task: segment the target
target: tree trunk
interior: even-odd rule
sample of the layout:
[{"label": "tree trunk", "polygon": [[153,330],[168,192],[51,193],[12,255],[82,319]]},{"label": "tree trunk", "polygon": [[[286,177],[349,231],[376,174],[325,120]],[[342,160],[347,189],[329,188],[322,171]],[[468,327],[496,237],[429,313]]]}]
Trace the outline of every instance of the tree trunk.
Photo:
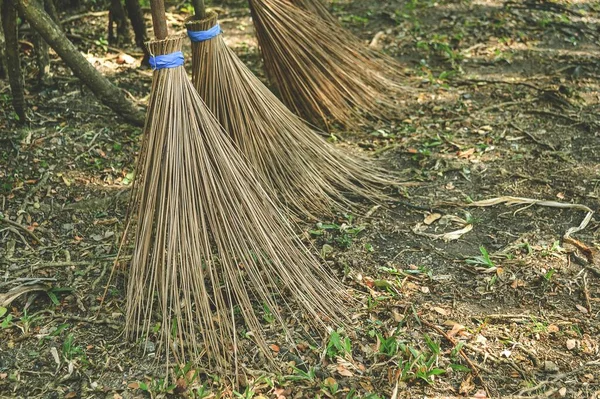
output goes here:
[{"label": "tree trunk", "polygon": [[31,25],[46,41],[70,68],[73,72],[98,98],[102,103],[131,123],[140,126],[144,125],[144,115],[129,101],[125,98],[123,92],[101,74],[85,59],[74,45],[69,41],[61,30],[52,20],[37,4],[34,0],[18,0],[17,6],[22,15],[28,20]]},{"label": "tree trunk", "polygon": [[42,85],[48,84],[50,79],[49,56],[49,46],[41,36],[41,35],[36,32],[34,32],[33,40],[36,62],[38,69],[38,83]]},{"label": "tree trunk", "polygon": [[21,74],[19,53],[18,32],[17,21],[18,15],[13,0],[3,0],[2,5],[2,24],[4,32],[6,44],[6,59],[8,70],[8,74],[12,97],[12,101],[15,112],[22,124],[26,121],[23,79]]},{"label": "tree trunk", "polygon": [[0,79],[5,79],[7,76],[7,71],[8,69],[6,61],[6,43],[4,33],[2,26],[2,4],[0,1]]},{"label": "tree trunk", "polygon": [[[45,40],[35,31],[33,40],[35,48],[36,62],[38,69],[38,83],[41,85],[47,85],[51,84],[51,77],[49,57],[49,47]],[[59,25],[60,23],[53,0],[43,0],[44,8],[53,21]]]},{"label": "tree trunk", "polygon": [[140,5],[139,0],[125,0],[125,4],[128,16],[131,22],[132,27],[135,34],[135,41],[136,45],[142,49],[144,53],[144,59],[142,62],[143,65],[149,65],[149,54],[145,44],[148,39],[147,37],[144,16]]},{"label": "tree trunk", "polygon": [[[109,9],[108,42],[113,45],[120,45],[130,42],[128,22],[121,0],[111,0]],[[116,24],[116,30],[114,29]]]},{"label": "tree trunk", "polygon": [[55,23],[60,26],[61,24],[54,0],[44,0],[44,8],[48,14]]}]

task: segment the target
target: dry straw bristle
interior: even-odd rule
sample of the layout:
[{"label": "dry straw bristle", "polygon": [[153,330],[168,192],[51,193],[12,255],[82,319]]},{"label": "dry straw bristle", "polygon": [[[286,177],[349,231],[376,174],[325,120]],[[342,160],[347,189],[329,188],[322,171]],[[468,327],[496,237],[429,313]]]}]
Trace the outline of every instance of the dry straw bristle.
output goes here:
[{"label": "dry straw bristle", "polygon": [[[256,168],[286,205],[301,215],[316,218],[330,213],[334,209],[347,209],[353,206],[348,196],[381,200],[386,199],[381,190],[392,181],[369,160],[351,156],[337,149],[312,130],[305,122],[295,115],[255,76],[226,44],[222,34],[209,40],[192,43],[192,81],[203,99],[252,165]],[[216,13],[211,13],[206,19],[199,21],[192,20],[187,23],[187,28],[192,31],[206,31],[218,24]]]},{"label": "dry straw bristle", "polygon": [[[192,86],[183,67],[155,71],[133,198],[134,214],[137,218],[134,251],[128,278],[126,331],[129,338],[157,340],[159,353],[175,355],[175,362],[200,361],[205,352],[207,368],[229,369],[237,353],[236,318],[240,318],[265,354],[271,354],[256,307],[267,306],[284,332],[284,315],[277,310],[288,304],[324,329],[328,323],[339,323],[345,319],[346,311],[342,302],[343,291],[294,236],[292,230],[238,153],[222,128]],[[149,43],[150,54],[157,55],[179,51],[184,37],[176,36]],[[157,322],[161,324],[158,333],[151,331]]]},{"label": "dry straw bristle", "polygon": [[276,87],[284,103],[297,114],[310,121],[327,123],[331,120],[344,125],[372,119],[395,119],[401,117],[400,104],[410,89],[397,83],[402,76],[397,64],[388,57],[376,55],[359,40],[336,24],[325,20],[306,10],[300,8],[286,0],[249,0],[253,21],[268,77]]},{"label": "dry straw bristle", "polygon": [[298,7],[308,11],[318,16],[322,19],[326,21],[331,23],[338,24],[337,18],[332,15],[328,10],[326,5],[323,0],[291,0],[291,3]]}]

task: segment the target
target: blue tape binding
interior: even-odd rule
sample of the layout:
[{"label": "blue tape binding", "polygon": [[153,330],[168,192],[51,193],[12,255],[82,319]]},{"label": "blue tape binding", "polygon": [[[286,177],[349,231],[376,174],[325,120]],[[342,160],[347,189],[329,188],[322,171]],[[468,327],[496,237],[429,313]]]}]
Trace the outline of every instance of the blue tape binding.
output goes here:
[{"label": "blue tape binding", "polygon": [[159,70],[169,68],[175,68],[184,65],[184,56],[181,50],[173,53],[162,55],[156,55],[158,56],[151,55],[149,61],[150,65],[153,70]]},{"label": "blue tape binding", "polygon": [[194,31],[188,30],[187,32],[192,42],[201,42],[209,40],[217,36],[222,33],[219,23],[208,30],[204,31]]}]

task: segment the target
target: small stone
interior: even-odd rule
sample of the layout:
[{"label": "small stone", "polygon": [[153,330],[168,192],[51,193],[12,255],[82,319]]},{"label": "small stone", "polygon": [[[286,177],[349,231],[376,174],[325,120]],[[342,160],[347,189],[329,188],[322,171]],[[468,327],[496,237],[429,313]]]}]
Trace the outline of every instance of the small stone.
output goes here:
[{"label": "small stone", "polygon": [[566,346],[568,350],[572,350],[576,348],[577,344],[577,340],[573,339],[568,339],[566,342]]},{"label": "small stone", "polygon": [[144,344],[144,351],[148,354],[154,354],[156,348],[155,344],[151,341],[146,341]]},{"label": "small stone", "polygon": [[545,361],[544,364],[544,371],[548,372],[549,373],[555,373],[559,371],[559,369],[558,365],[551,361]]},{"label": "small stone", "polygon": [[560,388],[558,392],[561,397],[565,397],[567,392],[567,388],[565,387],[561,387],[563,388]]}]

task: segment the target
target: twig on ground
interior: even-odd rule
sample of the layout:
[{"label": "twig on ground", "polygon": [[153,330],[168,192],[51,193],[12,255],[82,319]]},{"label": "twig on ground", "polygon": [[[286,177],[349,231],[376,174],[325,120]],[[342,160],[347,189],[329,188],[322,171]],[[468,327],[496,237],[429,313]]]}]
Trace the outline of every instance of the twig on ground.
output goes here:
[{"label": "twig on ground", "polygon": [[524,379],[528,378],[527,373],[515,363],[505,358],[499,357],[491,353],[476,347],[470,344],[466,343],[464,347],[487,358],[489,358],[493,363],[498,364],[503,364],[508,366],[512,368],[520,374]]},{"label": "twig on ground", "polygon": [[12,303],[16,299],[20,296],[30,292],[39,291],[45,291],[49,288],[46,286],[41,284],[33,285],[27,285],[25,284],[14,288],[3,294],[0,294],[0,306],[6,307]]},{"label": "twig on ground", "polygon": [[586,303],[586,310],[587,308],[589,314],[591,315],[592,314],[592,310],[590,296],[588,285],[587,276],[587,272],[584,272],[583,277],[583,292]]},{"label": "twig on ground", "polygon": [[[461,349],[459,353],[471,368],[476,376],[480,378],[482,383],[484,382],[479,374],[479,370],[482,370],[491,375],[491,371],[480,365],[475,363],[467,356],[465,352]],[[432,329],[440,334],[455,347],[458,345],[458,342],[437,326],[422,319],[421,318],[421,323],[426,326]]]},{"label": "twig on ground", "polygon": [[[140,57],[144,55],[142,52],[128,50],[121,48],[108,45],[107,44],[106,49],[116,52],[121,53],[125,53],[132,56]],[[87,38],[78,34],[71,33],[67,33],[66,35],[69,39],[73,39],[82,41],[88,43],[95,44],[95,40]]]},{"label": "twig on ground", "polygon": [[103,17],[108,15],[108,11],[99,11],[97,12],[88,12],[67,17],[61,19],[61,22],[63,25],[81,19],[89,17]]},{"label": "twig on ground", "polygon": [[584,256],[585,256],[588,263],[593,265],[595,263],[594,260],[594,251],[589,247],[583,243],[579,241],[569,237],[567,237],[563,239],[563,243],[571,244],[571,245],[575,246],[578,250],[582,252]]},{"label": "twig on ground", "polygon": [[522,129],[511,122],[509,125],[510,126],[514,128],[516,130],[530,138],[535,143],[548,148],[552,150],[552,151],[556,151],[556,148],[552,145],[548,143],[542,141],[537,138],[530,133]]},{"label": "twig on ground", "polygon": [[459,81],[455,82],[459,85],[471,85],[476,84],[474,85],[483,84],[497,84],[518,85],[528,87],[537,90],[544,90],[530,83],[525,82],[521,81],[507,81],[503,80],[481,79],[469,79],[467,80]]},{"label": "twig on ground", "polygon": [[14,227],[24,232],[33,238],[37,243],[41,243],[41,240],[37,237],[38,236],[26,227],[18,223],[11,220],[4,216],[0,215],[0,222],[4,222],[4,223]]},{"label": "twig on ground", "polygon": [[537,391],[549,384],[554,383],[574,375],[576,375],[583,371],[585,371],[588,367],[593,366],[600,366],[600,361],[591,361],[576,369],[571,371],[559,374],[550,379],[543,381],[539,383],[535,386],[521,390],[518,394],[520,396],[533,392]]},{"label": "twig on ground", "polygon": [[[580,225],[576,227],[569,228],[563,236],[563,240],[568,238],[573,234],[585,229],[589,223],[594,213],[594,211],[585,205],[565,203],[561,202],[539,200],[519,197],[505,196],[479,201],[478,201],[464,205],[470,207],[487,207],[505,203],[509,206],[516,205],[527,205],[527,207],[535,205],[563,209],[575,209],[587,212],[587,213]],[[519,212],[522,208],[515,212],[515,213]]]}]

